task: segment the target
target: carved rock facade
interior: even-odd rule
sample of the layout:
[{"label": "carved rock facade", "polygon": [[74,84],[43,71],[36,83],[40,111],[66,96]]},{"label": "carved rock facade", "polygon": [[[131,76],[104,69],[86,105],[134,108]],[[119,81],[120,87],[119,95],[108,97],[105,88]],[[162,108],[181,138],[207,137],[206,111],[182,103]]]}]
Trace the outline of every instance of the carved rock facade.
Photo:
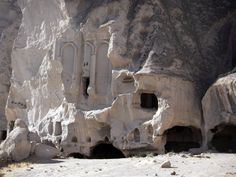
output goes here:
[{"label": "carved rock facade", "polygon": [[[19,0],[18,3],[23,12],[22,22],[12,50],[12,79],[6,109],[6,116],[10,126],[17,119],[22,119],[27,123],[29,130],[38,133],[42,141],[50,141],[66,155],[77,154],[95,157],[104,152],[100,149],[117,148],[126,156],[143,153],[188,150],[192,148],[205,148],[212,143],[208,131],[224,121],[225,115],[217,115],[220,121],[216,122],[213,110],[218,109],[210,100],[218,99],[224,100],[225,96],[215,94],[217,82],[209,90],[201,103],[202,98],[208,88],[220,74],[230,71],[235,65],[235,53],[228,48],[234,44],[233,38],[235,11],[235,2],[229,0],[204,2],[200,1],[189,2],[180,0],[150,0],[146,1],[114,0],[91,1],[81,0],[66,0],[62,1],[50,0]],[[228,121],[226,124],[235,125],[235,121]],[[204,113],[202,117],[202,104]]]}]

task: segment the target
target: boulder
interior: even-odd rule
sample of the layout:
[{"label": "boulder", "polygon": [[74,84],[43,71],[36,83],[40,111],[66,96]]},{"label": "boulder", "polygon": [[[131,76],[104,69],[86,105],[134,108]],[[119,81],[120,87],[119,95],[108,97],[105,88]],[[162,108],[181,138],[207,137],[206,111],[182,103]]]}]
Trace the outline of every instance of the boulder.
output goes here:
[{"label": "boulder", "polygon": [[14,128],[9,134],[6,140],[1,144],[0,149],[7,153],[9,158],[14,161],[20,161],[29,157],[31,148],[31,145],[28,139],[28,133],[29,133],[28,129],[26,125],[22,120],[18,119],[15,122],[15,126]]},{"label": "boulder", "polygon": [[58,154],[59,156],[60,151],[57,149],[51,146],[44,144],[38,143],[37,145],[36,143],[35,149],[35,153],[36,157],[38,157],[44,159],[50,159],[56,157]]}]

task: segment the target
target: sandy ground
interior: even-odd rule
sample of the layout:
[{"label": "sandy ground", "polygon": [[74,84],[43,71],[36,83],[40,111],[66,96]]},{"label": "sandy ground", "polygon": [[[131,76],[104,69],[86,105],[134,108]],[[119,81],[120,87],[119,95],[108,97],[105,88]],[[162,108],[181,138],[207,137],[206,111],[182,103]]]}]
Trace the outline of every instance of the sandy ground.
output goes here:
[{"label": "sandy ground", "polygon": [[[162,177],[170,176],[193,177],[236,177],[236,154],[205,153],[200,155],[180,154],[176,154],[171,153],[164,155],[160,155],[153,157],[136,158],[136,157],[131,158],[119,159],[76,159],[72,158],[64,159],[55,159],[53,160],[33,162],[32,164],[23,166],[18,168],[10,169],[4,171],[6,177],[143,177],[149,176],[153,177],[157,176]],[[171,163],[171,168],[161,168],[162,163],[169,160]]]}]

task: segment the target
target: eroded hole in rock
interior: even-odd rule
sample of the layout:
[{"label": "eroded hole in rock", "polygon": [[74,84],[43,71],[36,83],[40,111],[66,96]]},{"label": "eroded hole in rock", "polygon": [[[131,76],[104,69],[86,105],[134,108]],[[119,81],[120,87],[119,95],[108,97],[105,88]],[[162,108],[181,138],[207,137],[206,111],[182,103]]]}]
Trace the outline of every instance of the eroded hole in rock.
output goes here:
[{"label": "eroded hole in rock", "polygon": [[0,137],[0,141],[3,140],[5,140],[7,136],[7,132],[8,131],[4,130],[2,132],[1,130]]},{"label": "eroded hole in rock", "polygon": [[107,136],[104,138],[104,142],[109,142],[109,138]]},{"label": "eroded hole in rock", "polygon": [[62,134],[62,129],[61,122],[55,122],[54,133],[55,136],[58,136]]},{"label": "eroded hole in rock", "polygon": [[141,107],[143,108],[154,109],[158,109],[158,101],[156,95],[152,93],[142,93],[141,96]]},{"label": "eroded hole in rock", "polygon": [[192,148],[200,148],[202,140],[202,137],[201,130],[193,127],[191,127],[176,126],[166,131],[165,136],[166,134],[166,139],[165,150],[168,152],[172,151],[177,152],[187,151]]},{"label": "eroded hole in rock", "polygon": [[220,127],[216,129],[218,130],[214,135],[211,142],[212,146],[218,151],[221,152],[231,152],[235,153],[236,151],[236,126],[234,125],[225,125],[223,126],[218,126]]},{"label": "eroded hole in rock", "polygon": [[138,128],[135,128],[134,131],[134,141],[136,142],[140,142],[140,132]]},{"label": "eroded hole in rock", "polygon": [[97,145],[92,148],[91,153],[91,158],[100,159],[106,159],[121,158],[125,158],[124,154],[119,149],[115,148],[112,144],[105,143],[101,143]]},{"label": "eroded hole in rock", "polygon": [[88,77],[84,77],[82,78],[83,86],[83,95],[85,96],[89,96],[88,92],[88,88],[90,83],[90,78]]},{"label": "eroded hole in rock", "polygon": [[77,143],[78,142],[77,137],[73,136],[72,138],[72,142],[75,143]]},{"label": "eroded hole in rock", "polygon": [[11,121],[8,123],[8,127],[10,133],[14,128],[15,121]]},{"label": "eroded hole in rock", "polygon": [[91,141],[91,137],[87,137],[86,140],[86,141],[90,143]]},{"label": "eroded hole in rock", "polygon": [[69,154],[69,157],[77,158],[82,159],[80,158],[85,158],[84,155],[81,154],[76,152],[77,153],[73,153]]}]

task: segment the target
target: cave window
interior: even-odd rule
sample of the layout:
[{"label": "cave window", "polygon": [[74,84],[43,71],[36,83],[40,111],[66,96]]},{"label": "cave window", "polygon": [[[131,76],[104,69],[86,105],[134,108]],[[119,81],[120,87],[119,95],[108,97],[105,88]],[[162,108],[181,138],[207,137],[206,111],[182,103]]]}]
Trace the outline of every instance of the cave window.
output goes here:
[{"label": "cave window", "polygon": [[217,130],[213,136],[211,143],[211,144],[216,150],[220,152],[231,153],[236,153],[236,126],[234,125],[223,125],[216,128]]},{"label": "cave window", "polygon": [[88,96],[89,96],[88,92],[88,88],[90,83],[90,78],[88,77],[84,77],[82,78],[83,86],[83,95],[87,97]]},{"label": "cave window", "polygon": [[141,96],[141,106],[142,108],[153,109],[158,109],[158,101],[156,95],[152,93],[142,93]]},{"label": "cave window", "polygon": [[90,143],[91,141],[91,137],[87,137],[86,141]]},{"label": "cave window", "polygon": [[55,122],[54,133],[55,136],[58,136],[62,134],[62,129],[61,122]]},{"label": "cave window", "polygon": [[135,128],[134,131],[134,141],[136,142],[140,142],[140,132],[138,128]]},{"label": "cave window", "polygon": [[90,153],[91,154],[91,158],[100,159],[110,159],[121,158],[125,158],[124,154],[118,149],[111,144],[107,143],[100,143],[93,147]]},{"label": "cave window", "polygon": [[1,131],[1,135],[0,140],[5,140],[7,136],[7,132],[8,131],[5,130]]},{"label": "cave window", "polygon": [[202,140],[202,137],[201,130],[193,127],[176,126],[170,129],[165,132],[166,139],[165,150],[168,152],[172,151],[177,152],[187,151],[192,148],[200,148]]},{"label": "cave window", "polygon": [[8,125],[9,129],[9,133],[10,132],[14,129],[14,125],[15,121],[10,121]]},{"label": "cave window", "polygon": [[73,136],[72,138],[72,142],[75,143],[77,143],[78,142],[77,137]]},{"label": "cave window", "polygon": [[109,142],[109,138],[107,136],[104,138],[104,142],[108,143]]}]

